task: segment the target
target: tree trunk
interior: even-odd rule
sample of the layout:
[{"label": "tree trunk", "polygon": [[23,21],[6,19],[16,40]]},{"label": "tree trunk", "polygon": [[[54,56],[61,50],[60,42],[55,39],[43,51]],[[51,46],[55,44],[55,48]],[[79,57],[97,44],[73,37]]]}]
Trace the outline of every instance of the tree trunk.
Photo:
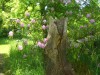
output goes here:
[{"label": "tree trunk", "polygon": [[66,28],[67,24],[67,18],[62,18],[58,20],[54,20],[51,16],[50,19],[49,26],[48,37],[47,35],[48,40],[47,44],[45,48],[45,65],[46,75],[74,75],[73,71],[71,67],[71,66],[66,59],[66,51],[67,41],[66,37],[67,38],[66,32],[67,26]]}]

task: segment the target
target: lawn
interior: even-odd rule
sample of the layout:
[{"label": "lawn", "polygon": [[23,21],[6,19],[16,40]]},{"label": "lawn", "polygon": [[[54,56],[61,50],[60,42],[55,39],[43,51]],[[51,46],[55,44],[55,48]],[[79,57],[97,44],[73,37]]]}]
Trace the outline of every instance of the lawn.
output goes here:
[{"label": "lawn", "polygon": [[0,38],[0,54],[5,54],[9,55],[10,50],[11,48],[11,46],[12,44],[15,48],[16,40],[16,39],[11,40],[8,38]]},{"label": "lawn", "polygon": [[[19,51],[16,46],[17,43],[16,42],[17,39],[13,39],[13,40],[6,38],[1,38],[0,45],[0,55],[4,55],[2,60],[4,62],[2,67],[1,70],[2,68],[1,72],[5,73],[7,75],[41,75],[39,74],[44,75],[43,62],[42,51],[40,49],[36,49],[36,48],[31,46],[30,44],[32,44],[32,41],[29,42],[29,46],[28,44],[26,48],[26,45],[22,51]],[[33,48],[32,50],[30,49]]]}]

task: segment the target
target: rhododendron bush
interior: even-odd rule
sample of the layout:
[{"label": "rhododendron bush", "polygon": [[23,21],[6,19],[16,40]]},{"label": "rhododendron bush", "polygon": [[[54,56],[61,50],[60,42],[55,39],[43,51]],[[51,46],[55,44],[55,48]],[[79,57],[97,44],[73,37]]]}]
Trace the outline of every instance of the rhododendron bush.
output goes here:
[{"label": "rhododendron bush", "polygon": [[[58,21],[63,18],[67,18],[68,20],[66,24],[67,43],[66,47],[66,59],[72,64],[72,68],[76,75],[99,75],[100,73],[100,28],[100,4],[99,0],[7,0],[3,0],[1,1],[0,2],[0,7],[3,9],[0,9],[0,37],[9,37],[10,40],[17,38],[15,50],[24,56],[23,57],[23,58],[27,58],[28,57],[27,52],[31,51],[30,52],[30,55],[34,56],[36,55],[35,52],[40,52],[41,54],[41,56],[39,57],[45,56],[45,49],[46,49],[50,38],[48,38],[48,36],[50,29],[50,24],[52,24],[52,26],[54,21],[54,26],[55,26],[59,29],[62,29],[62,26],[59,24],[63,21]],[[58,35],[62,32],[58,30]],[[61,26],[60,28],[56,26],[58,25],[57,24]],[[51,20],[50,19],[51,16],[53,19],[53,21]],[[54,45],[54,46],[56,45],[52,43],[50,46]],[[53,30],[56,31],[56,29],[51,29],[53,32]],[[34,65],[35,59],[31,64],[33,63]],[[26,54],[25,51],[26,49],[30,51],[26,51]],[[29,59],[32,60],[34,60],[30,57]],[[38,61],[38,55],[36,61]],[[41,62],[43,64],[45,62],[43,59],[43,63]],[[36,75],[42,75],[40,73]],[[51,34],[55,34],[55,32]],[[56,41],[57,39],[53,40]],[[57,36],[52,37],[53,38]],[[31,40],[31,45],[30,43]],[[57,44],[59,43],[58,41]],[[33,51],[33,55],[32,53]]]}]

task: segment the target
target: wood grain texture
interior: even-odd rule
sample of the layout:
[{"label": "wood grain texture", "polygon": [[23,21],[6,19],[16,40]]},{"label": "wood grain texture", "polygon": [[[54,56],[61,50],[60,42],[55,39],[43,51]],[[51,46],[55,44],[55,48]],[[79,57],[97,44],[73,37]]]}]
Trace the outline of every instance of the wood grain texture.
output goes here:
[{"label": "wood grain texture", "polygon": [[74,75],[74,73],[70,64],[67,62],[66,57],[66,51],[67,41],[66,43],[67,39],[66,40],[67,36],[67,33],[66,35],[67,26],[66,28],[67,24],[67,20],[69,19],[65,18],[62,18],[58,20],[54,20],[51,16],[49,22],[50,20],[50,22],[48,34],[47,39],[48,37],[48,41],[47,44],[45,48],[45,65],[46,75]]}]

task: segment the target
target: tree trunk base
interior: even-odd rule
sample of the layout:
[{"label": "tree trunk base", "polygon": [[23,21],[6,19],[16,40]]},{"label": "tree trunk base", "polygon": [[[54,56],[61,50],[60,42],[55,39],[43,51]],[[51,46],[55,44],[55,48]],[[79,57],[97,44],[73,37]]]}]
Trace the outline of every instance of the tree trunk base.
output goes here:
[{"label": "tree trunk base", "polygon": [[66,25],[67,20],[66,18],[62,18],[59,20],[55,21],[54,19],[50,18],[50,23],[49,27],[48,36],[47,35],[48,40],[45,50],[45,65],[46,75],[74,75],[74,71],[72,69],[71,65],[67,62],[66,57],[66,51],[67,41],[66,30],[67,26],[66,28],[67,23]]}]

